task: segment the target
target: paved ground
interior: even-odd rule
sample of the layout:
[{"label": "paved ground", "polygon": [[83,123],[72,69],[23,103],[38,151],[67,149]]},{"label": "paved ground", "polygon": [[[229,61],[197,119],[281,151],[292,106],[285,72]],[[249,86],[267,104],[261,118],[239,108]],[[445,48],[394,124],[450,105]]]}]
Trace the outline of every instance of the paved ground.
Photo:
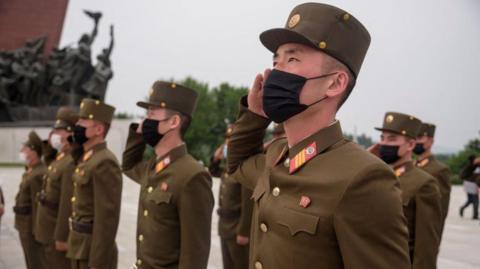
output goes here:
[{"label": "paved ground", "polygon": [[[438,269],[469,269],[480,268],[480,256],[477,251],[480,246],[480,222],[465,218],[461,219],[458,215],[458,208],[464,202],[465,196],[460,187],[454,187],[451,200],[450,211],[440,252]],[[16,230],[13,227],[13,214],[11,208],[18,186],[22,170],[18,168],[0,168],[0,184],[3,188],[7,204],[7,209],[2,221],[0,233],[0,269],[21,269],[25,268],[24,262]],[[129,269],[135,259],[135,236],[138,192],[140,188],[130,180],[125,178],[122,205],[121,221],[117,239],[119,250],[119,269]],[[208,269],[222,268],[219,240],[217,236],[217,218],[214,214],[212,229],[212,244]],[[215,196],[218,192],[218,180],[215,180],[214,190]],[[466,210],[466,216],[470,216],[471,211]]]}]

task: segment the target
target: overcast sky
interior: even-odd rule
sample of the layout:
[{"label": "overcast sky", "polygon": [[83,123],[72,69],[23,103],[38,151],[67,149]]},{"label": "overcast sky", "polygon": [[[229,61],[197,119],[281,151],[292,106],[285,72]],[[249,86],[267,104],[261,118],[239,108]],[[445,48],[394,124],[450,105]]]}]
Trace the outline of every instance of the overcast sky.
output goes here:
[{"label": "overcast sky", "polygon": [[[359,19],[368,29],[373,39],[353,93],[338,115],[344,130],[348,132],[366,133],[377,140],[379,133],[372,128],[381,125],[385,111],[397,111],[415,115],[423,120],[437,124],[436,147],[437,152],[458,150],[470,139],[479,136],[480,124],[480,0],[379,0],[373,1],[341,0],[335,1],[323,1],[344,9]],[[143,99],[154,80],[175,78],[179,80],[190,76],[214,86],[226,82],[239,86],[250,86],[255,75],[271,65],[272,54],[261,45],[258,37],[261,32],[270,28],[283,26],[291,9],[303,1],[265,0],[260,1],[246,0],[237,1],[221,0],[202,1],[188,0],[70,0],[60,44],[65,45],[77,41],[81,33],[91,31],[93,23],[83,14],[82,9],[100,10],[105,14],[100,23],[100,31],[93,48],[93,56],[109,43],[108,26],[115,24],[115,46],[112,57],[114,76],[109,85],[106,101],[117,107],[117,111],[141,115],[143,111],[135,106],[135,101]]]}]

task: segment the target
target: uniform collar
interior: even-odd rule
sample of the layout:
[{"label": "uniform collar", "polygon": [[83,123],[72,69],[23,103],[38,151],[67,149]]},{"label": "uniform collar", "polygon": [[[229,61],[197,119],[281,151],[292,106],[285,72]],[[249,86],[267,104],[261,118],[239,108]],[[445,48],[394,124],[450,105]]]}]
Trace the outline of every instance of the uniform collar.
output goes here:
[{"label": "uniform collar", "polygon": [[65,156],[65,152],[59,152],[56,157],[56,161],[58,161],[64,158]]},{"label": "uniform collar", "polygon": [[182,157],[187,154],[187,148],[184,142],[182,144],[176,147],[171,150],[166,154],[157,159],[155,166],[155,172],[158,173],[162,171],[164,169],[169,165]]},{"label": "uniform collar", "polygon": [[94,146],[89,150],[83,154],[83,156],[82,161],[86,161],[90,159],[94,154],[95,153],[102,150],[106,148],[107,146],[106,142],[102,142],[98,144],[97,144]]},{"label": "uniform collar", "polygon": [[31,174],[32,172],[44,164],[40,161],[38,161],[35,165],[31,166],[25,166],[27,174]]},{"label": "uniform collar", "polygon": [[433,155],[429,155],[429,156],[421,160],[417,160],[415,164],[416,164],[416,166],[420,167],[424,167],[428,165],[433,159]]},{"label": "uniform collar", "polygon": [[276,165],[288,151],[288,158],[285,162],[288,163],[289,169],[290,174],[292,174],[314,157],[328,149],[330,147],[344,139],[341,127],[339,121],[335,121],[333,124],[318,131],[312,135],[306,138],[289,149],[285,147],[275,164]]},{"label": "uniform collar", "polygon": [[402,176],[406,173],[414,168],[414,165],[412,161],[408,161],[408,162],[402,164],[396,167],[394,167],[394,171],[397,177],[401,177]]}]

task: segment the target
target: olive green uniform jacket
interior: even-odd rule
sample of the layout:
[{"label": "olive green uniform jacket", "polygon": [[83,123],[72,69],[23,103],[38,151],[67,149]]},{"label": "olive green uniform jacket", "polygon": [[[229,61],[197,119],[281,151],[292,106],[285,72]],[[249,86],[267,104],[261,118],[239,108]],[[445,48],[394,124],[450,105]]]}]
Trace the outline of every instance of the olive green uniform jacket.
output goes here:
[{"label": "olive green uniform jacket", "polygon": [[107,149],[106,143],[99,143],[90,150],[86,152],[77,160],[74,154],[74,159],[77,164],[73,176],[73,183],[72,212],[71,221],[92,227],[91,232],[79,232],[71,228],[68,239],[68,248],[67,257],[73,260],[79,260],[88,263],[88,267],[100,268],[112,268],[116,267],[117,260],[117,253],[115,241],[120,215],[122,184],[122,174],[117,160],[113,153]]},{"label": "olive green uniform jacket", "polygon": [[72,176],[75,169],[75,164],[70,154],[60,153],[55,160],[48,167],[48,171],[44,177],[42,191],[39,197],[38,208],[38,213],[36,220],[36,231],[35,235],[37,240],[42,243],[47,244],[53,241],[58,241],[67,242],[69,231],[68,219],[71,214],[72,206],[70,201],[73,193],[73,187]]},{"label": "olive green uniform jacket", "polygon": [[447,215],[448,215],[450,196],[451,189],[450,172],[448,167],[444,164],[439,161],[432,155],[426,159],[421,161],[417,163],[417,166],[425,171],[437,179],[440,189],[441,196],[442,222],[442,226],[441,230],[443,231]]},{"label": "olive green uniform jacket", "polygon": [[301,268],[356,269],[386,268],[407,269],[411,267],[408,252],[408,234],[405,217],[403,216],[401,194],[398,181],[390,168],[379,159],[352,143],[344,140],[340,124],[336,122],[289,148],[285,139],[277,140],[271,144],[264,155],[262,142],[265,131],[270,121],[253,113],[242,106],[239,118],[235,124],[230,140],[228,157],[229,173],[246,186],[253,189],[254,210],[251,234],[250,268],[261,269]]},{"label": "olive green uniform jacket", "polygon": [[175,148],[165,155],[159,158],[153,157],[147,161],[142,160],[146,145],[141,135],[136,133],[137,125],[132,123],[123,158],[122,168],[125,174],[141,186],[139,200],[137,226],[137,256],[136,267],[148,269],[172,268],[191,269],[203,269],[207,268],[210,247],[211,227],[211,218],[214,202],[211,189],[212,185],[211,178],[207,171],[188,153],[184,144]]},{"label": "olive green uniform jacket", "polygon": [[[221,182],[219,190],[219,197],[217,213],[219,217],[218,231],[221,238],[230,239],[235,239],[238,234],[249,238],[251,223],[251,217],[253,209],[252,192],[250,189],[246,188],[229,176],[226,172],[226,162],[222,160],[215,160],[211,157],[211,163],[209,169],[212,175],[221,179]],[[224,143],[222,147],[226,146]]]},{"label": "olive green uniform jacket", "polygon": [[69,153],[59,153],[54,160],[49,165],[46,173],[43,178],[43,185],[38,200],[38,213],[36,217],[35,234],[36,240],[47,246],[45,251],[47,256],[47,260],[52,268],[69,268],[69,264],[66,264],[67,260],[64,253],[56,253],[54,245],[55,241],[68,242],[69,226],[68,220],[71,214],[72,206],[70,200],[73,194],[73,189],[72,176],[75,169],[75,164],[72,157]]},{"label": "olive green uniform jacket", "polygon": [[41,191],[42,187],[43,177],[47,170],[43,163],[40,163],[25,172],[22,176],[22,180],[20,185],[19,190],[15,199],[15,207],[31,208],[31,214],[27,215],[20,214],[16,214],[15,219],[15,228],[21,233],[27,233],[34,234],[35,228],[35,224],[34,220],[37,214],[37,194]]},{"label": "olive green uniform jacket", "polygon": [[[427,173],[414,166],[412,162],[409,162],[401,167],[396,169],[402,191],[402,196],[404,212],[407,219],[409,231],[409,246],[413,269],[435,269],[437,260],[438,249],[440,240],[441,227],[443,219],[440,202],[441,195],[437,180]],[[398,170],[404,167],[404,171]]]},{"label": "olive green uniform jacket", "polygon": [[35,236],[34,234],[36,229],[35,220],[38,213],[36,199],[37,201],[37,194],[41,191],[43,175],[47,172],[45,165],[41,162],[31,168],[28,168],[23,174],[19,189],[15,199],[15,204],[14,209],[15,213],[15,227],[18,231],[20,235],[20,239],[24,252],[27,268],[31,269],[36,268],[43,268],[46,266],[42,246],[35,240]]}]

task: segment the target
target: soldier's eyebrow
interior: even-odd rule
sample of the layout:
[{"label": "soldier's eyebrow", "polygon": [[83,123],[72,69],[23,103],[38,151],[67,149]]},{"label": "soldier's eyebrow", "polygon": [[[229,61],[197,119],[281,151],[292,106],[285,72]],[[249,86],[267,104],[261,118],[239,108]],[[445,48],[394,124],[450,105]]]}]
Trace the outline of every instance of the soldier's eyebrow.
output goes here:
[{"label": "soldier's eyebrow", "polygon": [[[289,48],[284,51],[283,54],[288,54],[286,55],[291,54],[289,55],[294,54],[298,54],[296,53],[304,51],[303,48],[299,47],[291,47],[293,48]],[[273,56],[274,61],[277,57],[278,58],[279,55],[276,51]]]}]

